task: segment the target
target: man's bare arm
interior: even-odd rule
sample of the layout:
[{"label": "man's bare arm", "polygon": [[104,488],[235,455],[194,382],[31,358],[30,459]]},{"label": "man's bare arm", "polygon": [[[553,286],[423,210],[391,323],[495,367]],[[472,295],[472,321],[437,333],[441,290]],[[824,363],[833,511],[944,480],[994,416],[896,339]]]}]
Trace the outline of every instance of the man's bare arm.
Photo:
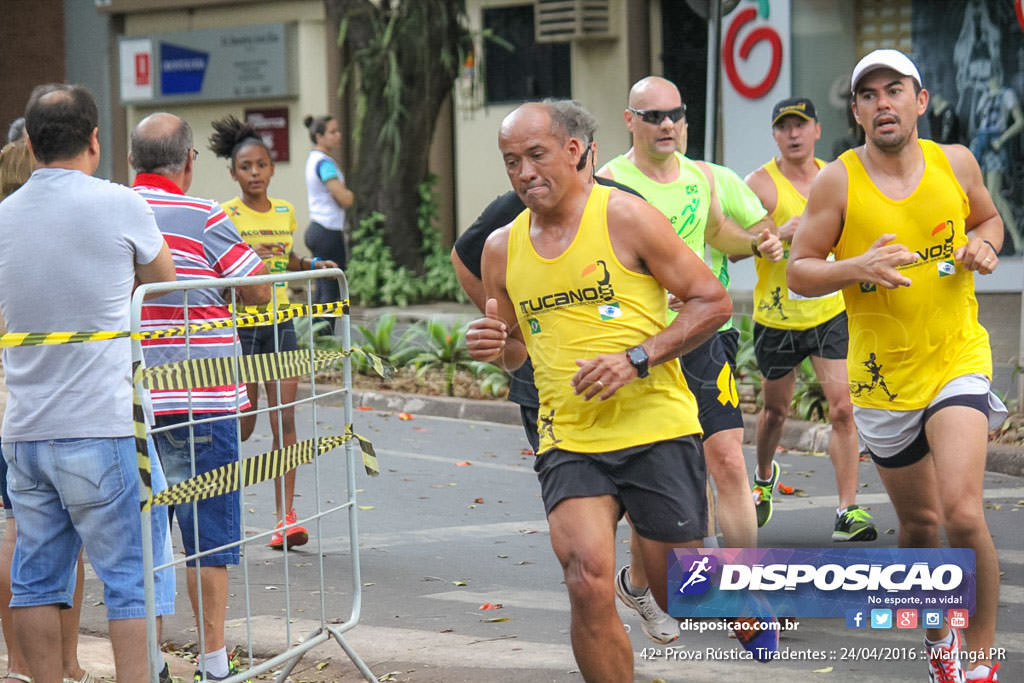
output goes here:
[{"label": "man's bare arm", "polygon": [[[237,295],[244,305],[261,305],[269,303],[272,297],[273,283],[262,283],[237,287]],[[253,276],[269,274],[269,270],[264,262],[259,269],[252,274]]]},{"label": "man's bare arm", "polygon": [[774,233],[774,224],[768,215],[746,230],[734,220],[726,216],[722,208],[713,174],[705,163],[697,163],[708,182],[710,193],[709,209],[705,232],[705,242],[727,255],[741,258],[753,255],[753,248],[757,249],[761,255],[773,261],[781,261],[784,251],[780,241]]},{"label": "man's bare arm", "polygon": [[517,322],[514,307],[507,293],[505,279],[508,243],[510,228],[506,227],[492,233],[485,244],[482,256],[482,269],[484,289],[486,299],[483,309],[486,316],[471,322],[466,334],[467,348],[473,359],[491,362],[509,371],[517,369],[525,362],[527,355],[525,344]]},{"label": "man's bare arm", "polygon": [[[150,262],[146,264],[135,264],[135,285],[157,282],[169,282],[176,281],[176,272],[173,260],[166,242],[164,242],[157,256]],[[163,293],[148,293],[143,300],[149,300],[163,296]]]},{"label": "man's bare arm", "polygon": [[913,263],[918,258],[903,245],[892,243],[896,235],[883,235],[862,254],[837,261],[828,261],[827,257],[838,241],[842,231],[847,199],[847,173],[841,162],[832,162],[819,173],[813,182],[805,211],[793,239],[787,271],[787,286],[796,293],[806,296],[819,296],[831,293],[856,282],[871,282],[890,289],[911,284],[911,280],[896,270],[897,266]]},{"label": "man's bare arm", "polygon": [[463,290],[478,309],[482,312],[484,311],[486,299],[483,283],[481,279],[476,277],[466,266],[458,254],[455,248],[453,248],[450,255],[450,259],[457,278]]},{"label": "man's bare arm", "polygon": [[[732,307],[726,291],[700,258],[680,240],[663,214],[642,200],[622,193],[613,193],[608,204],[608,224],[613,250],[625,267],[636,272],[647,271],[664,287],[683,302],[682,311],[668,327],[642,342],[651,366],[675,359],[706,341],[731,315]],[[610,353],[576,361],[579,368],[572,381],[575,391],[588,399],[598,396],[603,400],[610,398],[617,390],[637,377],[637,372],[626,356],[624,347],[621,353]]]},{"label": "man's bare arm", "polygon": [[979,166],[973,154],[966,148],[960,145],[943,145],[943,150],[950,162],[958,181],[969,199],[970,213],[964,222],[969,242],[957,250],[953,257],[968,270],[974,270],[981,274],[990,274],[998,265],[998,253],[1003,244],[1004,226],[989,192],[985,186]]}]

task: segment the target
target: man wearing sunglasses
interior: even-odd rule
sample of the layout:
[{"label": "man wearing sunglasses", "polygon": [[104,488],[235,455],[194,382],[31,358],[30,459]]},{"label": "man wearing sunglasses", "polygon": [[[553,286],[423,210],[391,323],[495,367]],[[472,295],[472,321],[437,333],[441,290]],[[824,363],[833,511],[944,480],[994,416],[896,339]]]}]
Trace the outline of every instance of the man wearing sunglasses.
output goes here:
[{"label": "man wearing sunglasses", "polygon": [[[624,118],[634,144],[626,153],[611,160],[597,174],[632,187],[667,216],[681,239],[696,253],[703,257],[706,244],[713,248],[709,265],[726,287],[729,281],[726,255],[753,255],[779,261],[784,250],[759,199],[734,172],[720,166],[685,158],[687,124],[684,105],[676,85],[665,79],[651,76],[642,79],[632,86]],[[730,320],[714,337],[681,358],[686,381],[697,398],[708,469],[718,488],[719,520],[727,547],[757,547],[757,520],[742,450],[743,425],[733,373],[739,337]],[[670,617],[639,608],[649,586],[638,552],[633,551],[631,565],[622,568],[617,578],[618,597],[643,616],[645,633],[658,633],[657,620],[665,632],[674,625]],[[766,630],[738,635],[746,648],[763,647],[763,641],[743,637],[778,633]]]}]

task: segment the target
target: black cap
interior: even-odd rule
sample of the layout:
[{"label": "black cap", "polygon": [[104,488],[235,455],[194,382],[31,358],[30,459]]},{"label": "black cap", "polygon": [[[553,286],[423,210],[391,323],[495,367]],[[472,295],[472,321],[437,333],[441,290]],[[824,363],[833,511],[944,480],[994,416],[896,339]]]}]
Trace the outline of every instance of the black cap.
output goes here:
[{"label": "black cap", "polygon": [[785,99],[780,101],[774,105],[771,116],[772,126],[776,125],[781,118],[788,115],[794,115],[799,116],[809,121],[817,121],[815,106],[808,98],[797,97]]}]

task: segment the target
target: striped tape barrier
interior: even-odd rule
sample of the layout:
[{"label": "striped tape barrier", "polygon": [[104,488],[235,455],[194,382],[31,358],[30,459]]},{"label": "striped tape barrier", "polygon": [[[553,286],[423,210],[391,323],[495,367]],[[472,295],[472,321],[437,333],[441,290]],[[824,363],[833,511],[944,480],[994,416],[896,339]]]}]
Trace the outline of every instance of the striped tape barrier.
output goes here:
[{"label": "striped tape barrier", "polygon": [[[347,425],[343,435],[304,440],[292,445],[229,464],[195,476],[177,484],[152,498],[153,505],[177,505],[205,499],[233,492],[241,487],[248,487],[280,476],[300,465],[311,462],[314,458],[338,447],[355,438],[360,445],[364,467],[369,476],[379,476],[379,468],[376,455],[371,443],[366,439],[354,433],[351,425]],[[239,465],[241,465],[241,477],[239,480]]]}]

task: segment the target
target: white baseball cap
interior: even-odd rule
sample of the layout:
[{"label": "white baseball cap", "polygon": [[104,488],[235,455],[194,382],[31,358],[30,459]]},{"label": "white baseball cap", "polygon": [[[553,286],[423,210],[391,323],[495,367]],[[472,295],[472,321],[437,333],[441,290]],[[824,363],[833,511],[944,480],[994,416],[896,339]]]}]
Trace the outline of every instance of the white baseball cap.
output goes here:
[{"label": "white baseball cap", "polygon": [[870,72],[880,68],[889,68],[904,76],[912,77],[919,87],[923,87],[919,71],[910,58],[900,51],[893,49],[877,49],[866,55],[854,67],[851,78],[851,92],[856,94],[856,86],[859,80]]}]

